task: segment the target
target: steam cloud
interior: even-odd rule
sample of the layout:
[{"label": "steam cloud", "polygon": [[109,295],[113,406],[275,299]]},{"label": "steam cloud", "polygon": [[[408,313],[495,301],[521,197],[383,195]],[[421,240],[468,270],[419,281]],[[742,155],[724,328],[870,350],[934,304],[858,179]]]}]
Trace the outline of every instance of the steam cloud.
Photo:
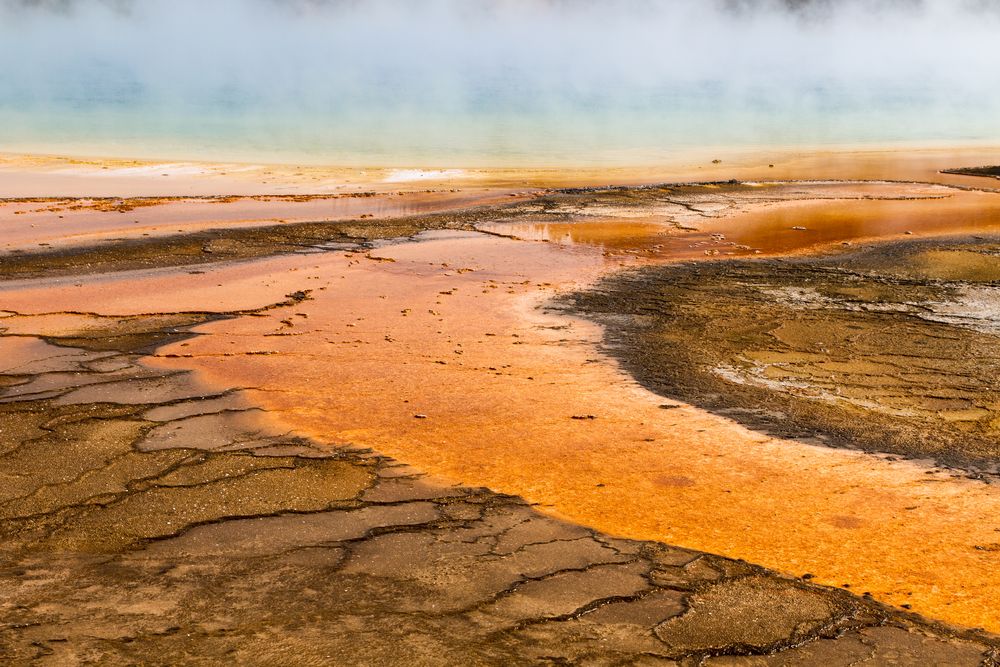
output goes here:
[{"label": "steam cloud", "polygon": [[604,148],[707,142],[723,143],[919,139],[991,139],[1000,129],[1000,55],[993,46],[1000,24],[1000,2],[984,0],[846,0],[839,2],[780,0],[231,0],[0,0],[0,121],[0,150],[45,136],[56,140],[141,141],[178,134],[214,142],[228,133],[230,141],[267,150],[285,143],[312,145],[324,154],[435,150],[559,151],[580,140]]}]

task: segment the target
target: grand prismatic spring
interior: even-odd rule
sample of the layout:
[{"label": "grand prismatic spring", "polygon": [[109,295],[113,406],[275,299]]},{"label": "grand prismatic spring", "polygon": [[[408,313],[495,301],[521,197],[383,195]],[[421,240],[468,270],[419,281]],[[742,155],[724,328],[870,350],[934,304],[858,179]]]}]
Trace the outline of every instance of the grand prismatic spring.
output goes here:
[{"label": "grand prismatic spring", "polygon": [[1000,4],[989,0],[354,0],[0,0],[0,665],[662,665],[699,666],[1000,665],[1000,166]]}]

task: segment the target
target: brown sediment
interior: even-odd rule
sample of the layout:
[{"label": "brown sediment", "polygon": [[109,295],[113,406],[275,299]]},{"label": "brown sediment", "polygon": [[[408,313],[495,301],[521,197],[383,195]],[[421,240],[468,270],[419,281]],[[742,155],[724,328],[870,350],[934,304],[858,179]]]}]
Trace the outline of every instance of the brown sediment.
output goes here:
[{"label": "brown sediment", "polygon": [[[511,192],[479,189],[461,190],[452,188],[442,190],[374,192],[370,191],[323,195],[254,196],[56,199],[52,200],[22,199],[0,200],[0,235],[3,239],[0,256],[64,249],[76,252],[95,246],[122,242],[144,246],[160,238],[175,240],[178,235],[199,234],[239,236],[248,229],[322,223],[346,223],[374,220],[386,225],[397,219],[512,201]],[[293,239],[297,232],[293,230],[287,234]]]},{"label": "brown sediment", "polygon": [[[100,664],[318,661],[510,664],[514,662],[655,660],[676,665],[753,656],[764,664],[886,656],[909,661],[978,665],[996,655],[1000,643],[993,637],[950,629],[845,592],[790,579],[749,564],[656,543],[623,540],[547,517],[515,497],[439,482],[372,452],[326,448],[293,433],[275,431],[241,390],[214,391],[185,372],[155,370],[140,361],[152,341],[189,339],[196,316],[135,316],[116,319],[77,315],[82,330],[32,318],[35,336],[0,337],[7,353],[0,380],[0,527],[1,657],[7,664]],[[289,306],[278,304],[255,310],[255,316]]]},{"label": "brown sediment", "polygon": [[828,259],[737,261],[653,267],[617,274],[594,289],[569,298],[575,309],[604,323],[609,347],[644,385],[663,395],[708,409],[779,437],[818,439],[826,443],[922,458],[974,472],[995,471],[1000,463],[1000,323],[1000,237],[976,240],[898,242]]},{"label": "brown sediment", "polygon": [[[237,228],[214,217],[200,218],[205,202],[186,202],[196,207],[179,223],[176,208],[159,213],[170,221],[160,224],[181,233],[168,234],[164,229],[148,237],[112,230],[125,235],[112,241],[82,233],[71,246],[48,244],[6,255],[0,265],[0,276],[8,278],[39,277],[209,263],[253,258],[282,253],[330,249],[331,244],[365,245],[378,240],[408,237],[425,230],[477,230],[520,238],[596,245],[613,254],[625,253],[650,259],[789,252],[878,231],[867,226],[871,217],[892,209],[900,220],[908,210],[879,208],[891,205],[916,205],[911,210],[922,211],[918,204],[929,199],[941,199],[939,211],[965,212],[965,225],[979,230],[996,223],[995,198],[940,186],[908,183],[784,183],[750,184],[728,182],[621,188],[574,189],[498,197],[494,194],[474,193],[420,203],[405,195],[398,207],[374,217],[274,223],[267,219],[243,220]],[[809,205],[829,207],[835,199],[842,218],[804,234],[792,229],[793,223],[810,214]],[[913,228],[923,233],[952,229],[940,215],[913,221]],[[44,233],[22,226],[19,232],[30,243],[61,235],[59,224]],[[479,206],[436,213],[401,215],[406,210],[447,206],[478,201]],[[286,200],[279,198],[269,213],[294,217]],[[888,224],[881,234],[903,233]],[[852,216],[854,224],[842,224]]]},{"label": "brown sediment", "polygon": [[472,230],[477,221],[508,215],[503,208],[483,207],[444,213],[394,218],[288,223],[277,225],[259,224],[244,228],[215,228],[209,223],[204,230],[153,238],[128,238],[118,240],[112,244],[104,243],[7,255],[0,264],[0,277],[11,279],[34,278],[114,272],[141,269],[211,264],[291,253],[320,252],[342,249],[364,249],[374,241],[406,238],[426,230]]},{"label": "brown sediment", "polygon": [[[359,246],[378,240],[409,237],[421,231],[491,229],[498,233],[513,233],[517,229],[509,223],[544,213],[549,218],[572,219],[572,212],[603,205],[605,211],[614,206],[631,205],[639,208],[631,214],[649,216],[651,207],[665,205],[685,214],[691,213],[688,209],[669,203],[670,197],[681,194],[689,198],[700,191],[712,205],[734,207],[733,195],[753,195],[753,189],[737,184],[718,185],[651,188],[638,194],[628,189],[558,192],[518,199],[511,202],[431,214],[273,224],[261,220],[243,227],[219,226],[219,222],[194,217],[195,227],[179,234],[120,238],[113,243],[95,242],[60,248],[49,247],[8,255],[0,265],[0,275],[7,278],[23,278],[118,271],[142,268],[214,263],[292,252],[329,250],[332,244]],[[32,229],[22,229],[21,233],[34,242],[40,239]],[[612,230],[609,236],[620,235],[620,230]],[[49,234],[60,234],[58,225]],[[489,201],[489,197],[480,194],[480,200]],[[172,216],[171,224],[178,226]]]},{"label": "brown sediment", "polygon": [[[639,389],[629,377],[604,363],[596,350],[601,330],[586,323],[534,310],[549,293],[599,276],[605,259],[552,246],[464,235],[383,248],[377,254],[394,262],[357,261],[341,256],[312,257],[303,275],[289,272],[293,259],[254,264],[262,281],[312,282],[315,298],[284,314],[207,324],[187,347],[170,346],[158,363],[171,368],[194,368],[209,382],[266,389],[253,397],[274,418],[330,445],[349,443],[367,447],[445,477],[522,496],[571,521],[634,538],[662,540],[743,558],[795,574],[812,573],[818,581],[873,593],[876,598],[968,626],[998,627],[992,608],[980,602],[997,586],[994,553],[977,548],[994,543],[999,500],[991,487],[918,464],[769,438],[688,406],[662,411],[663,398]],[[240,349],[267,351],[267,356],[231,354]],[[693,484],[661,483],[684,478]]]},{"label": "brown sediment", "polygon": [[1000,166],[984,166],[980,167],[973,167],[949,169],[942,170],[943,173],[948,174],[962,175],[995,178],[1000,178]]},{"label": "brown sediment", "polygon": [[992,193],[959,191],[949,187],[906,183],[772,183],[760,184],[728,183],[685,187],[652,187],[636,190],[598,190],[579,192],[575,198],[555,202],[551,196],[538,199],[547,205],[535,215],[528,214],[480,224],[478,228],[529,240],[597,246],[608,252],[657,261],[717,257],[800,254],[829,248],[834,245],[913,235],[939,235],[1000,230],[1000,199]]},{"label": "brown sediment", "polygon": [[[204,386],[244,388],[241,404],[266,408],[251,419],[250,430],[281,434],[291,428],[324,454],[352,458],[341,446],[373,449],[443,477],[522,496],[551,514],[613,534],[678,543],[759,562],[788,573],[838,585],[959,624],[998,627],[995,611],[980,603],[996,590],[994,518],[1000,506],[989,487],[913,464],[768,438],[686,405],[662,411],[663,399],[640,388],[596,351],[602,331],[589,323],[535,309],[557,291],[582,287],[619,266],[638,263],[627,250],[646,251],[651,245],[639,235],[631,247],[530,243],[438,228],[407,243],[358,252],[293,255],[237,264],[204,264],[198,272],[152,272],[8,283],[3,291],[4,329],[25,339],[50,326],[79,343],[80,318],[246,311],[308,289],[313,298],[233,319],[205,321],[195,336],[162,348],[144,363],[155,372],[197,369],[193,381]],[[964,662],[957,653],[929,659],[934,651],[950,649],[889,628],[847,632],[840,641],[808,641],[829,625],[823,602],[752,576],[690,599],[703,607],[668,623],[637,624],[644,643],[655,629],[657,654],[692,657],[714,654],[762,653],[788,646],[788,628],[797,627],[806,646],[769,658],[773,663],[887,656],[890,651],[922,651],[913,661]],[[544,612],[545,623],[523,623],[486,638],[501,647],[511,636],[563,647],[561,632],[573,632],[573,648],[554,648],[556,658],[583,659],[614,636],[623,657],[645,646],[620,619],[656,617],[662,597],[624,586],[580,601],[527,578],[514,588],[537,596],[530,604],[515,600],[495,613],[531,619],[540,598],[562,606]],[[364,552],[363,562],[383,563],[376,582],[405,570],[407,591],[401,595],[419,612],[385,625],[422,623],[423,605],[470,586],[454,578],[455,563],[468,564],[469,577],[493,577],[463,538],[441,532],[428,541],[393,538]],[[553,193],[548,201],[524,201],[502,215],[514,218],[584,198],[606,212],[635,199],[669,197],[693,205],[705,186],[681,193],[652,188],[644,196],[625,191]],[[198,415],[136,443],[139,450],[168,453],[177,442],[228,443],[215,416]],[[76,402],[129,403],[112,386],[74,387]],[[289,565],[289,589],[240,566],[253,586],[272,586],[291,598],[309,584]],[[147,405],[153,396],[183,397],[132,377],[126,386]],[[58,381],[71,381],[56,374],[30,389],[34,400],[60,400]],[[721,209],[751,187],[715,184]],[[434,631],[461,638],[467,627],[433,616]],[[663,218],[657,224],[697,245],[696,233]],[[689,252],[730,251],[729,240],[709,239]],[[601,581],[631,581],[632,571],[610,575],[602,567],[590,568]],[[556,579],[571,590],[590,585],[560,568]],[[510,655],[553,657],[520,642]],[[613,606],[621,597],[639,605],[618,616]],[[218,590],[240,579],[207,579]],[[350,616],[351,597],[331,618]],[[207,536],[207,542],[227,544],[228,534]],[[972,649],[970,665],[982,661],[983,649]],[[333,577],[341,589],[365,586]],[[156,403],[160,417],[178,407]],[[750,617],[766,619],[766,627],[743,622]],[[494,214],[465,223],[499,222]],[[10,276],[27,276],[16,260]],[[951,200],[931,199],[922,204],[933,208]],[[124,256],[105,268],[126,267]],[[509,654],[475,656],[500,661]]]}]

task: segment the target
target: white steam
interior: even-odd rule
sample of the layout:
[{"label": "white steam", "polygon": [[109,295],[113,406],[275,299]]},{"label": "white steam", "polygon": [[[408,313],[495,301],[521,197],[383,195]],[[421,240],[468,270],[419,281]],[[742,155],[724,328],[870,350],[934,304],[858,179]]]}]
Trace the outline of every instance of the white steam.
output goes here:
[{"label": "white steam", "polygon": [[180,153],[200,145],[208,152],[310,152],[317,160],[419,161],[422,154],[453,163],[483,152],[539,161],[569,159],[584,150],[614,158],[618,151],[664,151],[690,144],[954,140],[989,141],[1000,136],[1000,54],[994,45],[1000,22],[997,2],[938,0],[812,2],[729,0],[212,0],[0,0],[0,151],[34,143],[148,145]]}]

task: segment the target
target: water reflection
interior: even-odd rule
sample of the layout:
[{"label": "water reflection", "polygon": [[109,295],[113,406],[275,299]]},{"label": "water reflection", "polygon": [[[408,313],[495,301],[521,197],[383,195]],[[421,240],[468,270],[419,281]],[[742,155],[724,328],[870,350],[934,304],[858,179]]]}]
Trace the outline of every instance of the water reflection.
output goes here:
[{"label": "water reflection", "polygon": [[568,246],[598,247],[610,255],[638,255],[662,260],[698,258],[707,256],[732,257],[759,255],[792,254],[820,247],[898,236],[1000,231],[1000,197],[990,193],[953,191],[947,196],[883,199],[865,197],[832,202],[828,200],[782,201],[744,211],[738,209],[726,211],[717,216],[679,222],[658,216],[624,218],[620,217],[580,216],[564,221],[550,222],[533,220],[485,225],[484,229],[526,240],[543,241]]}]

